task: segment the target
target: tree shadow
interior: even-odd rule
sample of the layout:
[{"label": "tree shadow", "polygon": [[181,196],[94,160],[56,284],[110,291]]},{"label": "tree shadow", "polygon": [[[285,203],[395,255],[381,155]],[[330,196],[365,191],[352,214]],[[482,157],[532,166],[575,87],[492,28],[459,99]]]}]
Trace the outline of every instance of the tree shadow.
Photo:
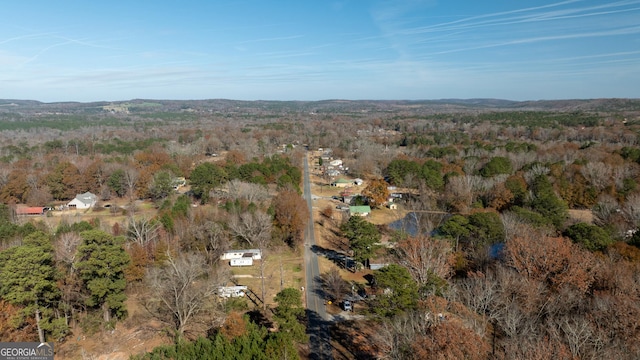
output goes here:
[{"label": "tree shadow", "polygon": [[[345,348],[339,352],[346,358],[353,359],[374,359],[379,358],[374,355],[375,349],[372,345],[372,341],[371,336],[364,335],[368,333],[371,335],[372,328],[367,331],[363,331],[362,327],[358,322],[350,320],[335,323],[330,327],[330,331],[334,340],[339,343],[341,348]],[[369,324],[368,326],[372,327],[375,325]],[[346,350],[349,354],[343,354]]]},{"label": "tree shadow", "polygon": [[316,245],[313,245],[311,248],[312,252],[319,256],[322,256],[330,260],[335,264],[340,267],[348,270],[354,272],[356,271],[356,264],[354,260],[349,256],[341,252],[331,249]]},{"label": "tree shadow", "polygon": [[326,360],[333,359],[333,347],[331,343],[330,322],[325,320],[316,312],[307,309],[306,313],[308,321],[307,326],[307,334],[309,337],[310,352],[309,357],[310,360]]},{"label": "tree shadow", "polygon": [[262,310],[258,309],[254,309],[246,313],[249,318],[250,321],[258,325],[263,326],[268,329],[273,327],[273,323],[265,314]]}]

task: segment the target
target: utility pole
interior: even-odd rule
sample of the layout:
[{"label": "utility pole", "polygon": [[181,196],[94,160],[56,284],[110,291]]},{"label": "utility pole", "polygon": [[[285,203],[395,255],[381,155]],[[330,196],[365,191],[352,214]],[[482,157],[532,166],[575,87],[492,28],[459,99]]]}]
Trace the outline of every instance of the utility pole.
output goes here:
[{"label": "utility pole", "polygon": [[280,263],[280,280],[281,292],[283,289],[284,282],[283,275],[283,266],[281,261]]}]

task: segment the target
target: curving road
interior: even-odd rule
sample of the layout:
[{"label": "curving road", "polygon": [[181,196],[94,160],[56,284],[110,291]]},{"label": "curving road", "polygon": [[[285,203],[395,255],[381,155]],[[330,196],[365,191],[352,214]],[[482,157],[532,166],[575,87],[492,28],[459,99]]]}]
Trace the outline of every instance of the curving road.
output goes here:
[{"label": "curving road", "polygon": [[304,197],[307,201],[310,217],[308,224],[305,230],[305,236],[304,253],[306,284],[305,295],[308,321],[307,332],[310,338],[310,359],[325,360],[333,360],[332,347],[330,341],[329,323],[326,310],[320,278],[320,274],[317,255],[312,250],[315,244],[314,224],[313,215],[313,202],[312,198],[309,173],[308,156],[305,156],[304,163]]}]

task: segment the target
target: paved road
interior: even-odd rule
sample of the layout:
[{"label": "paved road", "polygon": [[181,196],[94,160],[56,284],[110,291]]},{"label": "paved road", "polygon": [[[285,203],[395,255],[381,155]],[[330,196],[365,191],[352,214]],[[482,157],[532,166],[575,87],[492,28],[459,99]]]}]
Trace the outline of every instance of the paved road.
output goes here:
[{"label": "paved road", "polygon": [[308,322],[307,334],[310,336],[310,350],[311,354],[310,359],[325,360],[333,360],[332,349],[330,342],[329,324],[320,281],[320,274],[317,255],[312,251],[315,241],[313,213],[313,203],[311,191],[309,174],[308,157],[305,155],[304,166],[304,198],[306,199],[310,216],[309,222],[305,231],[305,247],[304,252],[306,285],[305,294]]}]

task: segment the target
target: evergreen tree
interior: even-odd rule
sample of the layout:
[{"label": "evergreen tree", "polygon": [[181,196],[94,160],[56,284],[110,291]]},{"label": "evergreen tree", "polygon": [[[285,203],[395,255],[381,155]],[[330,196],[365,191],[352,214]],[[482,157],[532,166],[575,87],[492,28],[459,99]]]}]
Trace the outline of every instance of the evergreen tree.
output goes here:
[{"label": "evergreen tree", "polygon": [[568,217],[568,204],[556,195],[550,182],[546,175],[538,175],[533,181],[531,187],[533,194],[533,196],[529,204],[533,210],[541,214],[551,222],[556,228],[560,228]]},{"label": "evergreen tree", "polygon": [[297,342],[302,343],[308,340],[305,333],[305,326],[299,321],[304,317],[305,313],[302,303],[302,294],[300,290],[293,288],[286,288],[279,292],[274,299],[279,305],[275,308],[275,319],[279,326],[279,332],[289,335],[294,340]]},{"label": "evergreen tree", "polygon": [[395,264],[391,264],[381,269],[374,272],[375,283],[378,288],[384,290],[382,294],[376,296],[375,300],[373,300],[373,311],[380,315],[390,317],[411,309],[415,309],[417,305],[418,293],[418,286],[411,276],[409,272],[405,267]]},{"label": "evergreen tree", "polygon": [[360,216],[351,216],[348,221],[341,226],[341,230],[343,234],[349,241],[349,245],[353,253],[354,260],[355,260],[364,264],[374,253],[380,240],[381,236],[378,230],[374,224],[370,223]]},{"label": "evergreen tree", "polygon": [[228,173],[221,167],[211,163],[202,163],[193,170],[190,175],[190,180],[191,188],[195,196],[207,201],[210,191],[221,184],[228,179]]},{"label": "evergreen tree", "polygon": [[507,158],[498,156],[490,159],[483,167],[479,172],[483,177],[490,177],[501,174],[511,174],[513,171],[512,162]]},{"label": "evergreen tree", "polygon": [[117,169],[109,176],[107,180],[107,184],[112,191],[119,197],[126,195],[127,189],[126,175],[123,169]]},{"label": "evergreen tree", "polygon": [[587,250],[594,251],[601,251],[605,249],[614,242],[610,235],[605,230],[598,226],[585,223],[578,223],[569,227],[564,231],[563,235],[569,237],[574,242],[582,244]]},{"label": "evergreen tree", "polygon": [[63,319],[54,319],[54,310],[58,305],[61,295],[56,283],[59,277],[54,261],[53,250],[50,240],[45,233],[38,231],[27,236],[24,240],[22,246],[14,247],[0,253],[0,296],[11,304],[23,306],[23,315],[28,317],[35,316],[40,341],[45,342],[44,330],[48,331],[56,338],[61,337],[68,330]]},{"label": "evergreen tree", "polygon": [[126,296],[124,291],[126,287],[125,270],[130,261],[129,256],[123,248],[124,238],[112,236],[100,230],[88,230],[80,234],[83,239],[82,244],[78,246],[78,252],[76,264],[80,278],[84,281],[84,285],[89,294],[86,304],[91,307],[100,308],[103,313],[104,322],[110,321],[113,314],[120,319],[126,315],[126,309],[124,304]]},{"label": "evergreen tree", "polygon": [[173,174],[169,171],[160,171],[153,176],[153,180],[149,186],[149,193],[151,197],[155,200],[162,199],[166,197],[174,191],[174,178]]}]

